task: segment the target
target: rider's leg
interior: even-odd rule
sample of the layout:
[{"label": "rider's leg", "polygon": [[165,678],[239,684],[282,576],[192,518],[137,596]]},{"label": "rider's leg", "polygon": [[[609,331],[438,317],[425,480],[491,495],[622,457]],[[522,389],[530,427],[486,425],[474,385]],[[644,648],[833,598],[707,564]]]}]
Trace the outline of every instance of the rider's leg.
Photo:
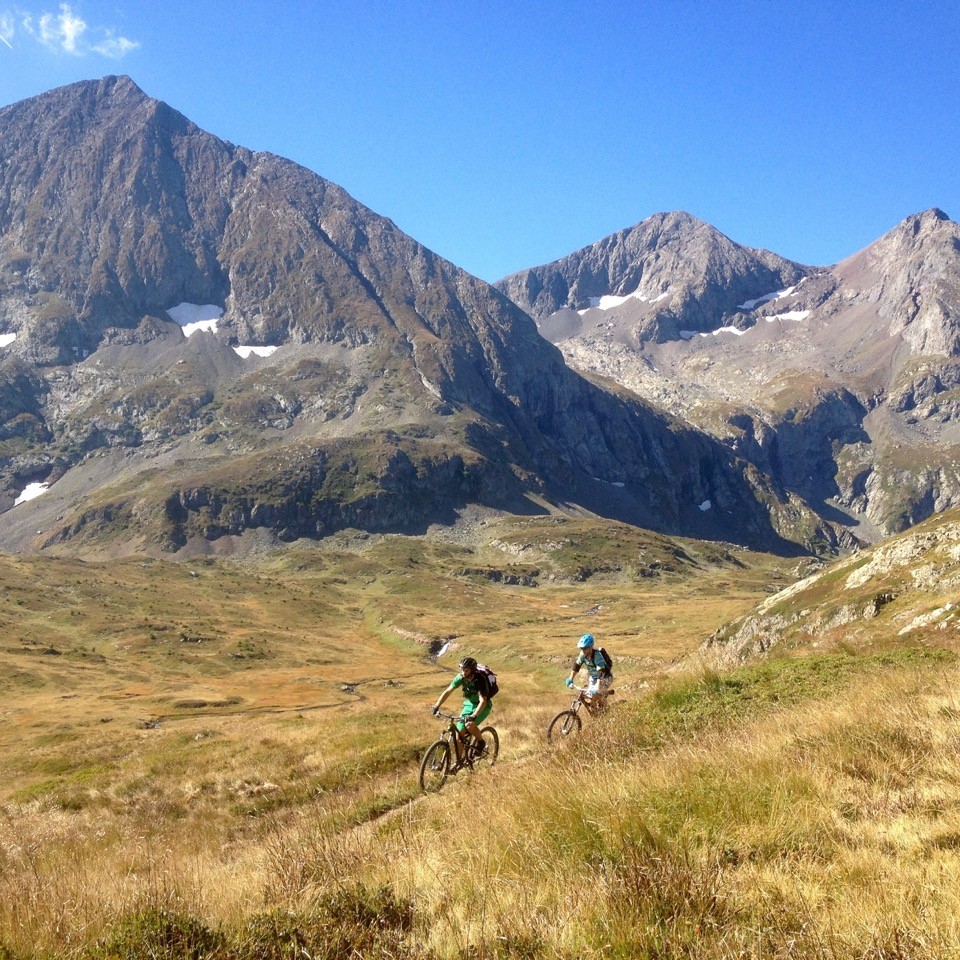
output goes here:
[{"label": "rider's leg", "polygon": [[470,723],[466,718],[472,716],[475,708],[475,705],[465,700],[459,719],[456,724],[460,745],[460,753],[464,754],[471,741],[471,733],[468,728]]},{"label": "rider's leg", "polygon": [[478,747],[483,747],[483,741],[480,733],[479,724],[483,722],[488,716],[493,705],[488,701],[481,712],[466,722],[466,729],[474,737]]},{"label": "rider's leg", "polygon": [[601,675],[598,679],[596,685],[596,704],[599,709],[603,709],[606,707],[607,693],[613,683],[613,679],[612,675]]}]

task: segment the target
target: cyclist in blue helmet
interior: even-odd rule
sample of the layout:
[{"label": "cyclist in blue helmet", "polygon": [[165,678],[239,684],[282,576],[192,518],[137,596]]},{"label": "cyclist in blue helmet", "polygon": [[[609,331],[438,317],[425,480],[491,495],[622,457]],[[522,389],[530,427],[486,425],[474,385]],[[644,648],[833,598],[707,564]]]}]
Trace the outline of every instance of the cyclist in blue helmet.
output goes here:
[{"label": "cyclist in blue helmet", "polygon": [[573,686],[575,677],[582,666],[586,667],[589,675],[588,696],[604,696],[613,683],[612,664],[612,659],[603,648],[597,644],[593,635],[588,633],[582,636],[578,642],[578,655],[575,661],[570,674],[566,680],[566,686]]}]

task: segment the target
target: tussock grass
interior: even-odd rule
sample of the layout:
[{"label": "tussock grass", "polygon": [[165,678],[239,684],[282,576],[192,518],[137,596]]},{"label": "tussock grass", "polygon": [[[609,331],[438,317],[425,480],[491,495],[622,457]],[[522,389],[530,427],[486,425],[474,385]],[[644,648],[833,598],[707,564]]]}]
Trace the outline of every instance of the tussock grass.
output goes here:
[{"label": "tussock grass", "polygon": [[[338,796],[276,812],[231,842],[215,830],[205,838],[193,829],[134,834],[92,825],[82,837],[76,813],[4,821],[0,927],[14,956],[37,956],[36,943],[56,943],[56,955],[142,957],[328,956],[427,957],[651,957],[947,958],[960,947],[960,774],[956,659],[946,651],[910,649],[876,655],[819,657],[665,682],[655,695],[616,708],[573,748],[548,751],[452,782],[441,794],[408,802],[386,817],[352,827]],[[99,841],[101,869],[79,847]],[[26,927],[31,936],[11,939],[10,932]]]},{"label": "tussock grass", "polygon": [[[440,960],[471,958],[787,958],[937,960],[960,953],[960,698],[954,692],[960,672],[954,653],[922,646],[799,656],[723,673],[673,669],[698,640],[763,596],[777,567],[770,561],[669,553],[679,572],[633,580],[622,560],[647,547],[625,536],[619,556],[567,525],[563,536],[527,522],[502,533],[510,548],[570,577],[560,587],[512,588],[456,576],[450,570],[491,564],[485,547],[466,565],[462,547],[385,539],[360,552],[291,553],[248,569],[224,563],[89,565],[0,560],[11,603],[3,609],[4,719],[0,740],[0,958],[368,957]],[[439,638],[497,664],[503,690],[493,713],[504,750],[496,769],[454,776],[439,794],[421,798],[416,787],[416,758],[441,729],[426,709],[450,677],[450,665],[426,656],[428,643]],[[548,750],[542,737],[548,720],[570,700],[561,685],[573,639],[587,628],[607,641],[618,662],[618,703],[575,744]],[[578,583],[585,555],[602,572]]]}]

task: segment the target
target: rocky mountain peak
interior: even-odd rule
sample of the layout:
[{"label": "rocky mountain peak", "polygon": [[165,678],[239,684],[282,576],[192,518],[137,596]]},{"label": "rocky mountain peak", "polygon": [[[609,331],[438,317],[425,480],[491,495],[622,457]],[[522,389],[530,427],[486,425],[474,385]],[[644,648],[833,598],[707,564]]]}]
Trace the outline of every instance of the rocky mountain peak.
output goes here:
[{"label": "rocky mountain peak", "polygon": [[955,236],[957,226],[948,215],[938,208],[932,208],[908,217],[872,245],[875,249],[875,253],[888,258],[892,256],[902,256],[912,249],[918,249],[928,245],[935,245]]},{"label": "rocky mountain peak", "polygon": [[933,208],[907,218],[875,242],[837,265],[835,272],[842,282],[843,294],[848,301],[875,305],[878,316],[889,325],[888,331],[891,336],[902,336],[914,353],[953,356],[960,350],[960,226],[939,209]]},{"label": "rocky mountain peak", "polygon": [[[745,301],[765,296],[771,291],[795,283],[810,273],[809,269],[771,253],[738,245],[713,227],[684,211],[658,213],[633,226],[618,232],[553,263],[519,272],[497,282],[496,286],[540,322],[543,334],[554,341],[579,335],[596,324],[606,324],[610,319],[592,315],[581,320],[574,316],[596,308],[604,310],[616,307],[621,315],[615,324],[617,337],[627,342],[679,339],[682,331],[709,331],[721,326],[724,317]],[[557,319],[548,319],[560,311],[566,311]]]},{"label": "rocky mountain peak", "polygon": [[[811,270],[798,281],[769,286],[763,293],[741,298],[709,336],[697,336],[696,311],[686,311],[680,337],[648,335],[669,332],[676,300],[639,304],[625,296],[607,296],[587,310],[563,309],[539,321],[541,332],[558,343],[572,366],[611,378],[723,439],[736,451],[830,517],[849,511],[851,529],[867,540],[901,528],[960,501],[960,487],[955,470],[960,442],[960,226],[937,207],[909,216],[869,246],[832,267]],[[706,283],[697,288],[694,277],[712,277],[722,286],[725,266],[738,262],[721,236],[676,214],[686,250],[666,258],[676,276],[662,280],[664,290],[684,289],[701,302],[719,303]],[[670,215],[658,215],[630,231],[664,235]],[[614,247],[622,235],[613,235],[597,247]],[[534,270],[527,284],[543,279]],[[690,273],[691,261],[701,273]]]}]

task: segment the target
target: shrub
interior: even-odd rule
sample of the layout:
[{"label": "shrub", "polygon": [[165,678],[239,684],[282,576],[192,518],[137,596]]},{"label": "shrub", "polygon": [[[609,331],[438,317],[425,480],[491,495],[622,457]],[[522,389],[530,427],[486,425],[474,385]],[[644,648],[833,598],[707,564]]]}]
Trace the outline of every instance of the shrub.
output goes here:
[{"label": "shrub", "polygon": [[222,933],[210,929],[199,919],[173,910],[149,908],[122,919],[109,936],[97,944],[86,956],[91,960],[206,960],[225,956],[225,941]]}]

